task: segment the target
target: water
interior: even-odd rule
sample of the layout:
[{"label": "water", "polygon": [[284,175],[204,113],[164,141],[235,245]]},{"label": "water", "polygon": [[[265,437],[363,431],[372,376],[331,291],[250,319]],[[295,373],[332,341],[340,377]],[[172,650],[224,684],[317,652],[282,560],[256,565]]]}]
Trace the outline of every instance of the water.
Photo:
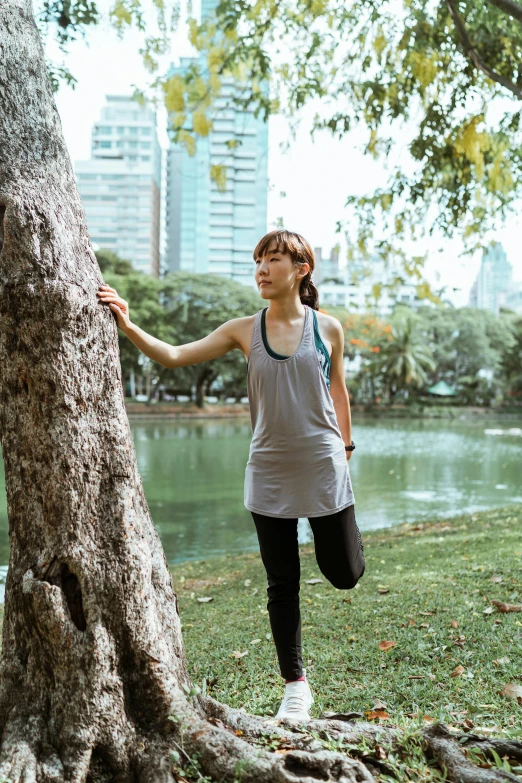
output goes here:
[{"label": "water", "polygon": [[[353,437],[357,447],[349,463],[356,502],[356,517],[362,531],[437,517],[444,517],[522,502],[522,432],[518,421],[452,420],[370,420],[354,422]],[[251,434],[249,419],[229,420],[135,421],[131,423],[139,465],[149,506],[170,563],[257,550],[257,541],[250,513],[243,507],[243,481]],[[8,562],[7,514],[3,468],[0,461],[0,567]],[[299,527],[300,541],[305,542],[312,538],[307,520],[301,520]]]}]

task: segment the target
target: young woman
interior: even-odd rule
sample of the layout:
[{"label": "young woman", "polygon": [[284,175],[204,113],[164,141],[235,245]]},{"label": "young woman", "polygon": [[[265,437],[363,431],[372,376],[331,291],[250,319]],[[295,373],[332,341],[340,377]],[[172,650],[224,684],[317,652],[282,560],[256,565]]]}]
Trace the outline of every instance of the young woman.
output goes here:
[{"label": "young woman", "polygon": [[201,340],[175,347],[149,335],[130,321],[128,304],[110,286],[101,286],[97,296],[114,311],[119,327],[144,354],[170,369],[210,360],[238,348],[248,361],[247,384],[253,434],[245,476],[244,504],[253,517],[268,581],[268,611],[281,673],[286,682],[284,697],[276,717],[307,720],[313,699],[303,666],[299,601],[300,571],[297,530],[299,516],[308,518],[313,532],[317,563],[324,576],[338,589],[352,589],[366,569],[362,544],[354,513],[354,499],[348,467],[353,448],[349,400],[344,378],[343,354],[344,338],[342,327],[336,319],[318,311],[318,292],[311,280],[315,261],[310,245],[301,235],[280,229],[263,236],[254,251],[255,279],[261,296],[269,305],[251,316],[232,319]]}]

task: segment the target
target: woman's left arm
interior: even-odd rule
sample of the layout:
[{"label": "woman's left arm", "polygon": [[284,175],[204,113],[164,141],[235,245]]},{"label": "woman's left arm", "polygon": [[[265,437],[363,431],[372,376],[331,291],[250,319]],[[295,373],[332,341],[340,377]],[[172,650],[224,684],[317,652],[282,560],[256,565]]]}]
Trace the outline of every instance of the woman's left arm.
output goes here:
[{"label": "woman's left arm", "polygon": [[[331,333],[328,335],[332,344],[332,349],[330,373],[330,391],[338,423],[345,445],[350,445],[352,437],[351,428],[351,414],[349,398],[344,375],[344,333],[341,325],[336,319],[331,328]],[[353,452],[349,451],[346,454],[348,461]]]}]

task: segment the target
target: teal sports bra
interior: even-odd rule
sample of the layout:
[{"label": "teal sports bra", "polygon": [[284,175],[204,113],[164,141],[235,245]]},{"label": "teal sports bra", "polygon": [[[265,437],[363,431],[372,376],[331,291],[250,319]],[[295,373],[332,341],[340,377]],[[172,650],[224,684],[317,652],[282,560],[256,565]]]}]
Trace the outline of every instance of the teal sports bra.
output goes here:
[{"label": "teal sports bra", "polygon": [[[315,344],[320,360],[321,369],[328,388],[330,387],[330,374],[331,360],[327,349],[320,335],[316,311],[312,309],[314,329],[314,336]],[[271,349],[267,341],[265,319],[266,321],[266,312],[268,308],[264,308],[261,317],[261,333],[264,346],[270,356],[276,359],[283,360],[291,357],[278,354]]]}]

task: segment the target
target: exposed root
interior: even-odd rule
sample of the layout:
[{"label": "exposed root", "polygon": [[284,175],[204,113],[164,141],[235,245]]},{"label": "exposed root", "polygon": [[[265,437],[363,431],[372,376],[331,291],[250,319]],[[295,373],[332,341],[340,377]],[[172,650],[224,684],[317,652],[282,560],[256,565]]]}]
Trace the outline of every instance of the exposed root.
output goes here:
[{"label": "exposed root", "polygon": [[500,757],[508,756],[511,759],[522,762],[522,742],[502,739],[494,739],[475,734],[462,734],[458,737],[460,744],[467,748],[476,748],[486,758],[492,758],[491,751],[495,751]]},{"label": "exposed root", "polygon": [[[238,736],[232,726],[218,719],[222,725],[217,726],[204,719],[195,716],[193,711],[187,711],[186,705],[178,704],[176,715],[177,732],[182,739],[183,746],[189,756],[198,755],[202,769],[215,780],[233,780],[239,777],[243,783],[314,783],[320,780],[341,783],[375,783],[375,779],[361,762],[341,754],[319,749],[315,743],[313,751],[281,748],[276,752],[270,752],[262,747],[253,745]],[[229,717],[231,723],[241,723],[246,731],[241,735],[260,736],[262,719],[247,715],[220,705],[212,700],[205,699],[207,708],[214,711],[214,721],[218,713],[225,718]],[[270,734],[273,727],[265,723],[265,734]],[[283,736],[293,741],[295,735],[290,731]],[[276,732],[279,737],[282,732]]]},{"label": "exposed root", "polygon": [[444,725],[436,724],[425,729],[423,734],[428,747],[428,752],[437,762],[452,783],[500,783],[504,781],[511,781],[515,783],[520,783],[520,779],[513,774],[497,768],[485,769],[478,767],[467,759],[458,742],[459,739],[465,739],[464,748],[470,738],[468,746],[479,748],[483,752],[494,750],[512,758],[519,758],[522,751],[522,743],[488,739],[483,741],[479,736],[474,734],[472,738],[467,735],[461,737],[452,735]]}]

